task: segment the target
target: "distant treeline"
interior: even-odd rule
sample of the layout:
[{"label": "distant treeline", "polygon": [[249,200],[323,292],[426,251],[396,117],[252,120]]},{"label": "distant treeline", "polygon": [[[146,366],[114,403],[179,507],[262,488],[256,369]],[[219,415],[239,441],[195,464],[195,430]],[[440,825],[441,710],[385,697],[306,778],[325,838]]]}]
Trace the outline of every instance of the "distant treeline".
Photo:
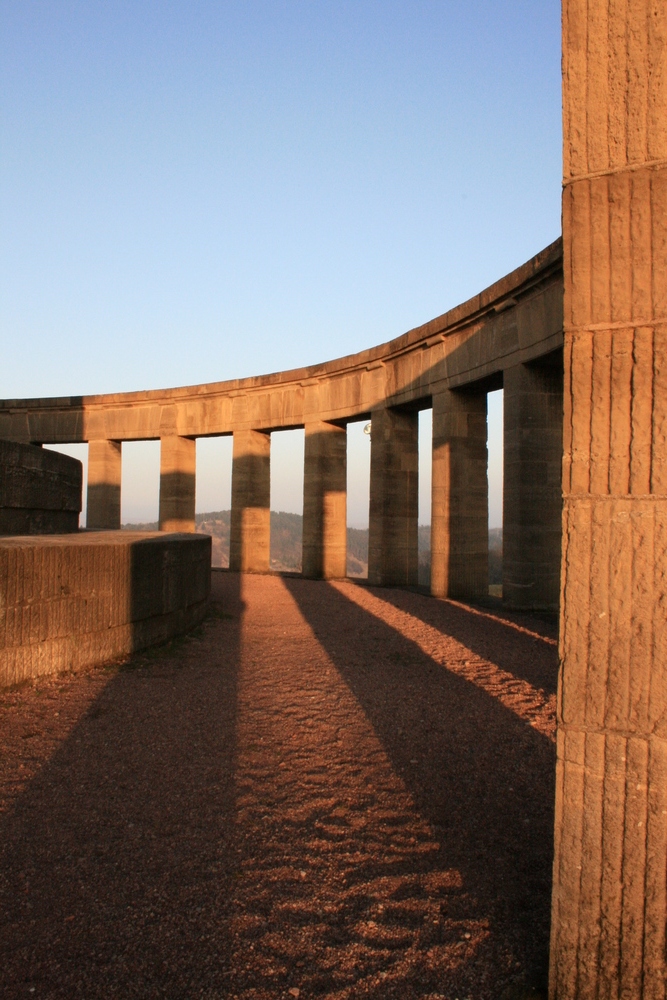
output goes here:
[{"label": "distant treeline", "polygon": [[[272,570],[301,572],[303,520],[301,515],[290,513],[272,511],[270,515],[271,537],[270,558]],[[197,514],[195,518],[196,531],[212,535],[212,565],[216,567],[229,567],[230,510]],[[368,529],[347,528],[347,571],[349,576],[366,578],[368,570]],[[489,530],[489,584],[496,585],[502,583],[502,528],[494,528]],[[428,585],[430,581],[430,525],[421,525],[418,529],[419,573],[419,584]],[[158,529],[158,522],[123,524],[123,529],[139,531],[153,531]]]}]

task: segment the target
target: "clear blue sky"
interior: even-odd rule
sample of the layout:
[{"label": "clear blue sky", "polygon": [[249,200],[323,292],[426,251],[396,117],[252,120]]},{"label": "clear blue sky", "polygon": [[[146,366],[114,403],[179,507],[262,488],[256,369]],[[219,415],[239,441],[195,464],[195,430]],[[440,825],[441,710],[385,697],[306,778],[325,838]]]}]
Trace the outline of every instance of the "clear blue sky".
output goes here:
[{"label": "clear blue sky", "polygon": [[560,233],[560,5],[558,0],[438,2],[416,0],[167,2],[40,2],[5,0],[0,8],[0,228],[2,235],[0,278],[1,397],[40,396],[116,391],[214,381],[299,366],[350,353],[394,337],[462,301],[539,251]]}]

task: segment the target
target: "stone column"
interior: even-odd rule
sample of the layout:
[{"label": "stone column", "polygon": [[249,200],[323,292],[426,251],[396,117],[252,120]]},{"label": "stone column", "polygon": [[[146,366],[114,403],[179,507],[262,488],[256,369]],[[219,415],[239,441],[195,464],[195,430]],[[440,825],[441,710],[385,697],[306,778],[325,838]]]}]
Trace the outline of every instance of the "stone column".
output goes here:
[{"label": "stone column", "polygon": [[488,520],[487,393],[467,390],[444,390],[433,397],[432,513],[431,518],[431,591],[436,596],[467,599],[488,595]]},{"label": "stone column", "polygon": [[252,572],[265,573],[269,571],[270,557],[270,434],[258,431],[234,431],[233,440],[232,490],[230,553],[230,569],[240,572]]},{"label": "stone column", "polygon": [[121,492],[122,446],[121,441],[95,440],[88,443],[88,455],[87,513],[86,524],[88,529],[97,530],[109,529],[116,530],[120,529],[121,519]]},{"label": "stone column", "polygon": [[563,387],[562,358],[559,352],[552,364],[519,364],[504,371],[503,582],[503,601],[508,607],[557,610],[559,605],[562,519],[562,492],[561,488]]},{"label": "stone column", "polygon": [[161,437],[160,468],[159,516],[160,531],[181,532],[194,532],[195,528],[196,449],[196,439],[173,436]]},{"label": "stone column", "polygon": [[564,0],[564,179],[563,210],[565,351],[561,648],[562,661],[558,702],[557,776],[550,988],[551,1000],[589,998],[664,999],[666,991],[667,839],[667,5],[661,0],[629,3]]},{"label": "stone column", "polygon": [[303,535],[303,575],[312,578],[338,578],[346,576],[346,473],[347,439],[346,428],[322,421],[313,421],[305,424]]},{"label": "stone column", "polygon": [[405,586],[416,585],[418,581],[418,413],[385,408],[372,411],[369,538],[369,583],[381,586]]}]

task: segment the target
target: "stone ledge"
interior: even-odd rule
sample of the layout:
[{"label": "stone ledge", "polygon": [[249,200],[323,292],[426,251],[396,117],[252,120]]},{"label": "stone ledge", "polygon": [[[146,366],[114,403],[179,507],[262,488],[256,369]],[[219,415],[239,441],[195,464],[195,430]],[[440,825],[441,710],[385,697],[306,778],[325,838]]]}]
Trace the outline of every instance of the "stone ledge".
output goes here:
[{"label": "stone ledge", "polygon": [[0,688],[40,675],[78,669],[113,660],[187,631],[204,618],[210,591],[210,537],[205,535],[120,532],[83,532],[72,535],[0,537]]}]

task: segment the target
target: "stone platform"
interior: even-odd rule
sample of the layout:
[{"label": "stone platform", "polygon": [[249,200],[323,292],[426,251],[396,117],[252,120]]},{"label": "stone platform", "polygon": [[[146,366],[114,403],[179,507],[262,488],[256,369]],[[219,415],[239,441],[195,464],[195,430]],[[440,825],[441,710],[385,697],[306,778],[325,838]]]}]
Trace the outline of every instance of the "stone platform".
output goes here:
[{"label": "stone platform", "polygon": [[40,675],[72,670],[117,659],[139,649],[162,642],[189,629],[203,618],[209,597],[211,538],[204,535],[108,531],[46,536],[17,536],[0,538],[0,688]]}]

